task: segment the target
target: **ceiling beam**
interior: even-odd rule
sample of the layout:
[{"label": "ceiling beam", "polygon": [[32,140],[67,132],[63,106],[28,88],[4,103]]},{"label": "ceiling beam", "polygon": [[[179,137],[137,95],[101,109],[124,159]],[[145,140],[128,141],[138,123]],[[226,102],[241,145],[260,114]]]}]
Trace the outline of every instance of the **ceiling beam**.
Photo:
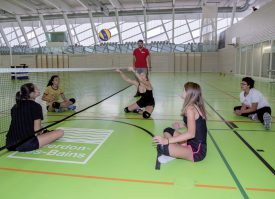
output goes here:
[{"label": "ceiling beam", "polygon": [[64,11],[72,11],[72,8],[67,4],[62,1],[58,0],[60,1],[52,0],[41,0],[48,5],[49,5],[56,8],[57,10]]},{"label": "ceiling beam", "polygon": [[117,0],[109,0],[109,1],[112,5],[113,7],[119,9],[123,7],[121,3]]},{"label": "ceiling beam", "polygon": [[103,12],[105,16],[109,16],[109,11],[107,7],[108,6],[103,5],[99,0],[90,0],[93,4],[97,6],[97,8],[99,8],[101,12]]},{"label": "ceiling beam", "polygon": [[[81,6],[88,10],[92,10],[97,11],[98,8],[101,12],[103,12],[105,16],[109,16],[109,11],[107,7],[108,6],[103,5],[100,1],[96,0],[76,0]],[[94,6],[94,7],[91,5],[92,3]]]},{"label": "ceiling beam", "polygon": [[22,14],[27,15],[30,13],[26,12],[26,10],[16,5],[5,0],[0,0],[1,9],[2,9],[13,14]]},{"label": "ceiling beam", "polygon": [[14,2],[27,9],[34,13],[38,10],[33,6],[34,5],[25,0],[13,0]]},{"label": "ceiling beam", "polygon": [[76,0],[80,5],[86,9],[89,9],[90,7],[88,3],[86,2],[88,1],[80,0]]}]

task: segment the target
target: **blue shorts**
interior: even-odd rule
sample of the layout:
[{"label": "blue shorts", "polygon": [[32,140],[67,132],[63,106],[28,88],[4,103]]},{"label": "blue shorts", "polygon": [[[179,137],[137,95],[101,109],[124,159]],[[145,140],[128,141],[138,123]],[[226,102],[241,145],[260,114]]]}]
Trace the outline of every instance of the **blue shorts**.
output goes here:
[{"label": "blue shorts", "polygon": [[31,151],[35,150],[39,148],[39,142],[37,137],[36,136],[32,136],[32,137],[17,144],[13,146],[8,147],[6,148],[10,151],[15,151],[24,152]]},{"label": "blue shorts", "polygon": [[146,74],[146,77],[148,73],[148,69],[146,68],[135,68],[135,71],[139,74],[143,73]]}]

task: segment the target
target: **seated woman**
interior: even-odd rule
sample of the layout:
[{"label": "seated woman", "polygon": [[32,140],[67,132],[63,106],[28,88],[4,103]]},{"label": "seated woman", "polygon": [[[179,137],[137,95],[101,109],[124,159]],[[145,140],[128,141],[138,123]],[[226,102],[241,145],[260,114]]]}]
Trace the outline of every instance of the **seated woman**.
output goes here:
[{"label": "seated woman", "polygon": [[116,70],[121,76],[124,80],[131,84],[135,85],[138,89],[140,93],[141,97],[137,102],[126,107],[124,110],[126,113],[131,112],[139,112],[136,110],[139,110],[141,108],[145,108],[144,112],[143,110],[142,112],[143,118],[147,119],[150,118],[151,115],[154,109],[155,103],[152,90],[152,86],[149,80],[146,76],[146,74],[142,73],[138,74],[133,68],[134,67],[129,67],[129,71],[132,71],[135,75],[137,77],[138,81],[130,79],[124,74],[121,70],[117,69]]},{"label": "seated woman", "polygon": [[[181,116],[182,114],[184,123],[174,123],[173,128],[167,127],[163,132],[163,136],[155,136],[153,139],[154,142],[158,144],[157,147],[158,153],[162,155],[158,159],[160,163],[166,163],[176,158],[179,158],[195,162],[202,161],[206,157],[207,147],[207,142],[206,144],[207,136],[206,112],[200,86],[196,83],[191,82],[187,82],[184,86],[182,97],[184,100]],[[177,130],[184,127],[187,128],[185,133],[181,133]]]},{"label": "seated woman", "polygon": [[35,100],[40,94],[40,92],[36,86],[30,82],[26,84],[22,85],[20,90],[16,94],[16,104],[12,107],[11,112],[11,123],[6,138],[6,145],[8,150],[13,151],[20,151],[22,152],[35,150],[56,140],[63,136],[64,132],[63,130],[56,130],[49,132],[45,131],[39,131],[41,128],[41,120],[43,120],[42,108],[40,104],[36,103]]},{"label": "seated woman", "polygon": [[248,77],[244,77],[242,80],[241,84],[241,88],[242,92],[240,94],[240,98],[241,106],[238,106],[234,107],[234,111],[236,115],[241,116],[249,117],[254,120],[255,120],[259,119],[263,124],[266,129],[270,129],[271,127],[272,119],[271,114],[271,110],[270,106],[267,101],[262,94],[262,93],[254,88],[254,81],[252,78]]},{"label": "seated woman", "polygon": [[[59,80],[60,82],[59,76],[55,75],[53,75],[50,79],[48,83],[42,98],[42,100],[46,101],[47,105],[47,110],[51,112],[59,112],[65,109],[75,110],[76,108],[76,106],[72,105],[75,103],[75,99],[74,98],[68,99],[70,100],[66,99],[66,98],[63,91],[59,86]],[[60,96],[63,100],[64,101],[60,101]]]}]

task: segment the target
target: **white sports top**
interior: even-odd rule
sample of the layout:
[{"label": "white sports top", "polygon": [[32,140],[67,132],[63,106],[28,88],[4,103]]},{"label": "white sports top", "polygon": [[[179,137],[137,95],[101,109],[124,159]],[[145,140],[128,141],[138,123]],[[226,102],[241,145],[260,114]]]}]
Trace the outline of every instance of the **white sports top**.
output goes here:
[{"label": "white sports top", "polygon": [[260,91],[256,90],[257,89],[251,88],[247,96],[244,95],[244,91],[243,90],[240,94],[240,99],[241,103],[247,105],[245,106],[251,107],[252,105],[252,103],[258,103],[257,110],[264,107],[270,107],[269,103],[267,101]]}]

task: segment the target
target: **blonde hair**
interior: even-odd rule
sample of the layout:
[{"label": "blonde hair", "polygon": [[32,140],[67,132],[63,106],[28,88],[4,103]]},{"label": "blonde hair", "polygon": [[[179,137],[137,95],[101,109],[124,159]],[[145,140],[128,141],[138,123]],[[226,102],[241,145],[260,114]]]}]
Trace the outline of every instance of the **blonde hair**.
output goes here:
[{"label": "blonde hair", "polygon": [[183,116],[185,112],[188,107],[194,105],[198,107],[202,115],[202,117],[206,119],[206,112],[204,104],[204,100],[203,99],[200,85],[196,83],[192,82],[188,82],[184,84],[184,87],[186,94],[183,106],[181,115]]}]

